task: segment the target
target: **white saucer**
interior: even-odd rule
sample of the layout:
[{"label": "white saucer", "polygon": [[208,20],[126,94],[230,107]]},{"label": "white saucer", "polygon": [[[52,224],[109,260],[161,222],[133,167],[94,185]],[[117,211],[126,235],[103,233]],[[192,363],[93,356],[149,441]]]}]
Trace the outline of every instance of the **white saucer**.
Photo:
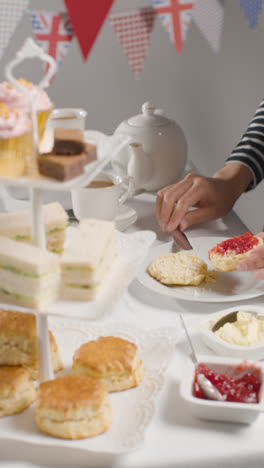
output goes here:
[{"label": "white saucer", "polygon": [[136,211],[132,208],[124,204],[120,205],[118,214],[117,215],[115,219],[115,222],[117,230],[122,231],[126,229],[131,225],[137,220],[137,215]]}]

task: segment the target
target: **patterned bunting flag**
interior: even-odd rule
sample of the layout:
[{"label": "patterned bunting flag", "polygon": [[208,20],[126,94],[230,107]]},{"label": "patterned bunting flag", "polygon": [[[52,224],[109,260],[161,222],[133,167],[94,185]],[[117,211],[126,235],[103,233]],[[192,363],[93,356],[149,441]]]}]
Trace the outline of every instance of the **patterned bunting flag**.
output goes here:
[{"label": "patterned bunting flag", "polygon": [[243,11],[251,29],[255,29],[257,27],[258,21],[259,16],[262,10],[263,4],[263,0],[240,0],[240,6]]},{"label": "patterned bunting flag", "polygon": [[192,11],[196,0],[152,0],[153,7],[154,7],[163,25],[167,31],[169,35],[171,41],[174,45],[179,54],[181,53],[183,48],[183,44],[186,37],[190,22],[191,18]]},{"label": "patterned bunting flag", "polygon": [[10,39],[14,33],[18,24],[22,18],[24,12],[28,5],[29,0],[0,0],[0,58],[2,57],[4,50],[7,46]]},{"label": "patterned bunting flag", "polygon": [[138,79],[143,69],[146,54],[149,44],[152,30],[155,18],[155,10],[151,7],[138,8],[139,9],[122,12],[114,13],[110,15],[110,20],[130,65],[133,72]]},{"label": "patterned bunting flag", "polygon": [[[58,67],[60,66],[63,59],[67,53],[73,37],[73,30],[68,16],[66,12],[52,12],[40,10],[33,10],[31,13],[32,27],[38,44],[43,48],[45,52],[52,56],[56,61]],[[50,79],[50,83],[53,80],[54,76]]]},{"label": "patterned bunting flag", "polygon": [[215,0],[198,0],[193,10],[192,17],[194,22],[198,27],[207,40],[211,46],[214,52],[218,52],[220,47],[220,41],[223,27],[224,11],[223,5],[221,1]]}]

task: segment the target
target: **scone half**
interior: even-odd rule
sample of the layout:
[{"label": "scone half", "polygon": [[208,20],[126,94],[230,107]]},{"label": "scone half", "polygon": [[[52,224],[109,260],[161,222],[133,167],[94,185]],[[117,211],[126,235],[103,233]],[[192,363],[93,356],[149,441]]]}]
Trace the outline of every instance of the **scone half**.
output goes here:
[{"label": "scone half", "polygon": [[96,340],[85,343],[76,350],[74,354],[72,368],[74,373],[88,376],[95,379],[103,381],[108,392],[113,392],[125,390],[137,386],[143,378],[144,374],[144,367],[143,362],[139,356],[137,346],[129,341],[118,337],[108,336],[106,337],[100,337]]},{"label": "scone half", "polygon": [[2,366],[0,369],[0,417],[19,413],[29,407],[32,402],[36,400],[36,391],[28,370],[22,367],[16,366],[12,367],[6,366]]},{"label": "scone half", "polygon": [[248,232],[244,234],[239,236],[234,236],[233,238],[227,239],[218,244],[214,247],[208,252],[208,256],[210,260],[213,264],[216,269],[226,272],[236,270],[237,265],[239,261],[249,256],[252,250],[259,246],[263,244],[263,240],[260,238],[252,235],[252,234]]},{"label": "scone half", "polygon": [[176,253],[167,253],[159,255],[148,268],[148,274],[161,283],[168,285],[188,285],[199,286],[206,278],[208,274],[207,265],[201,258],[194,254],[181,251]]},{"label": "scone half", "polygon": [[55,437],[67,439],[80,439],[95,436],[104,432],[110,427],[112,420],[112,409],[109,397],[103,382],[95,380],[85,376],[74,375],[59,378],[41,383],[37,391],[36,414],[36,424],[40,430]]},{"label": "scone half", "polygon": [[[28,369],[32,379],[38,379],[38,342],[36,322],[36,318],[34,314],[28,313],[22,313],[14,311],[0,309],[0,366],[22,366]],[[54,336],[50,330],[49,332],[51,356],[54,372],[57,372],[63,368],[63,366],[58,347]]]}]

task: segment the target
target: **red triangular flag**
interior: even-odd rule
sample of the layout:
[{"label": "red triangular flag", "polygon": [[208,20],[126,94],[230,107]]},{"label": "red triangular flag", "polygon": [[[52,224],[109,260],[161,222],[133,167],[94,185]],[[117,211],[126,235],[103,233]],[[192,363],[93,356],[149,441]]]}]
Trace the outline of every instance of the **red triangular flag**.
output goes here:
[{"label": "red triangular flag", "polygon": [[112,5],[114,0],[63,0],[68,11],[69,17],[80,46],[84,60],[86,60],[92,48],[96,38]]}]

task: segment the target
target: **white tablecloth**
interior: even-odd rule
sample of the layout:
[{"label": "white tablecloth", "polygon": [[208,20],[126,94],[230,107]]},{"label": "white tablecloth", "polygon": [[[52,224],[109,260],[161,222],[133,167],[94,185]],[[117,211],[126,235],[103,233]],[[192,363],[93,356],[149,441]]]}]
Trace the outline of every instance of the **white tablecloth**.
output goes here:
[{"label": "white tablecloth", "polygon": [[[245,467],[258,468],[263,465],[264,455],[263,435],[264,431],[264,415],[260,416],[255,423],[250,426],[199,421],[192,416],[179,395],[179,383],[184,361],[188,352],[187,344],[183,337],[175,348],[175,356],[166,375],[166,384],[158,402],[156,414],[147,430],[143,447],[133,453],[120,457],[112,457],[100,454],[89,454],[70,449],[44,448],[11,441],[0,441],[0,468],[59,467],[99,466],[115,468],[185,468],[189,467],[206,468]],[[177,311],[184,312],[186,321],[192,334],[197,351],[207,353],[197,334],[197,324],[205,315],[228,307],[235,304],[204,303],[180,301],[157,294],[144,288],[138,281],[134,280],[116,307],[109,321],[128,322],[142,328],[154,328],[175,323]],[[147,229],[157,232],[157,244],[171,240],[170,236],[163,234],[159,229],[154,215],[155,197],[151,194],[141,194],[128,202],[138,212],[138,218],[135,224],[129,228],[128,232]],[[204,235],[229,237],[245,232],[246,228],[233,212],[224,219],[195,228],[188,233],[190,239]],[[6,197],[2,209],[24,208],[26,204],[16,203]],[[263,304],[263,296],[243,303]]]}]

